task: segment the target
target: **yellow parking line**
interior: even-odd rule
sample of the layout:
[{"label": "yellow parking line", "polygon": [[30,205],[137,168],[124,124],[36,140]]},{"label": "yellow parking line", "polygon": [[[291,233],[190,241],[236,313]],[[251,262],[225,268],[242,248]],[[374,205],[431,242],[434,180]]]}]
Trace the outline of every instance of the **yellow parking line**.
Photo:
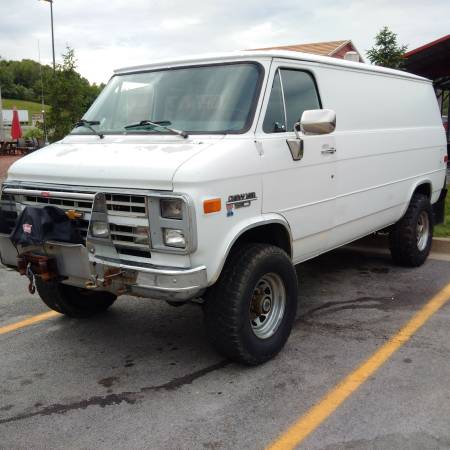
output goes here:
[{"label": "yellow parking line", "polygon": [[342,381],[332,389],[318,402],[277,438],[266,450],[292,449],[299,445],[315,430],[354,392],[372,375],[400,348],[440,309],[450,300],[450,283],[426,303],[424,307],[420,310],[393,336],[388,341]]},{"label": "yellow parking line", "polygon": [[55,311],[50,311],[48,312],[33,316],[27,319],[14,323],[1,327],[0,328],[0,335],[15,331],[21,328],[29,326],[34,324],[51,318],[61,315]]}]

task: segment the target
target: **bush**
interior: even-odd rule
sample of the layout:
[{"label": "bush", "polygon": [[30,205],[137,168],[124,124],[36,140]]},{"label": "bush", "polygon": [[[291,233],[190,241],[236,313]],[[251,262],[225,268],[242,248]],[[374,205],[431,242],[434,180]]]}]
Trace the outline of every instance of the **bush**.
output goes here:
[{"label": "bush", "polygon": [[24,136],[25,139],[31,139],[33,138],[38,139],[42,139],[44,138],[44,134],[42,130],[38,128],[34,127],[25,131]]}]

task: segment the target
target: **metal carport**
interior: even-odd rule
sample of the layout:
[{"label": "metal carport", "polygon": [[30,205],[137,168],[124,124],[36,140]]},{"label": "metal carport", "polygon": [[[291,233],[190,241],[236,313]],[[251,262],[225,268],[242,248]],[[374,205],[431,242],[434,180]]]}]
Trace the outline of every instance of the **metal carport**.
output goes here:
[{"label": "metal carport", "polygon": [[[449,108],[450,88],[450,34],[410,51],[405,54],[405,62],[404,66],[407,71],[433,80],[439,105],[441,109],[441,115],[448,115]],[[448,151],[450,151],[450,132],[447,125],[447,133]]]}]

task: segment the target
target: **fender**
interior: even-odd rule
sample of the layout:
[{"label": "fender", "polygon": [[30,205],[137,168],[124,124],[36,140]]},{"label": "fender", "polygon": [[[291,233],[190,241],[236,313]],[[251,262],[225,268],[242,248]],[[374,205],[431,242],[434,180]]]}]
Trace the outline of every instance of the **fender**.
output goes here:
[{"label": "fender", "polygon": [[219,277],[222,270],[227,259],[231,249],[236,242],[245,232],[258,227],[270,224],[281,224],[286,230],[288,232],[291,250],[292,248],[292,236],[290,227],[288,222],[282,215],[274,213],[269,213],[254,217],[248,219],[240,222],[230,229],[222,243],[215,254],[217,255],[221,255],[220,260],[208,268],[209,286],[215,283]]}]

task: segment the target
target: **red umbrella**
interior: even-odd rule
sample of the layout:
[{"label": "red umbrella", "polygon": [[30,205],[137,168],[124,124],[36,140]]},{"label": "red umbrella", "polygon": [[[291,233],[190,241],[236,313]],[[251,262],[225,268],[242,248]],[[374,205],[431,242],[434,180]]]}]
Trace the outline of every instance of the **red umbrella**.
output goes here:
[{"label": "red umbrella", "polygon": [[13,110],[13,115],[11,129],[11,139],[16,140],[22,137],[22,132],[20,124],[18,112],[16,108],[15,106]]}]

